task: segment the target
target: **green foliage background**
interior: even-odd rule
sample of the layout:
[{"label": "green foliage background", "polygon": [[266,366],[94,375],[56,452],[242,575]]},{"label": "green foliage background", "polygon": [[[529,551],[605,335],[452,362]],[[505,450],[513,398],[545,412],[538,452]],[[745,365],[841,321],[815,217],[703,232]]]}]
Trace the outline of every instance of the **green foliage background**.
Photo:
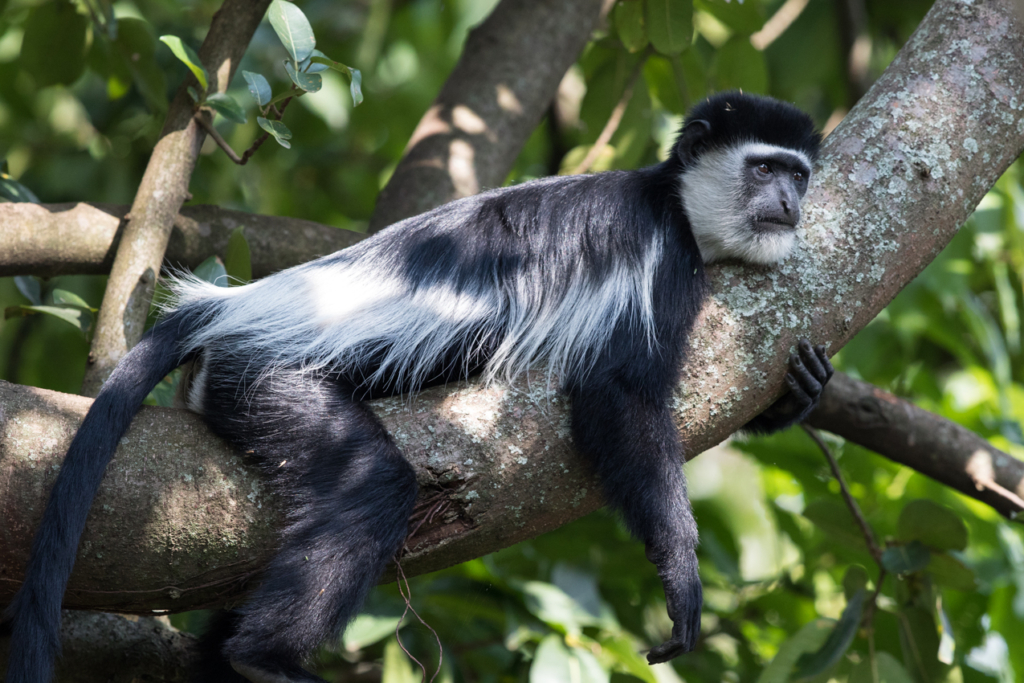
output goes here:
[{"label": "green foliage background", "polygon": [[[414,604],[444,645],[440,680],[493,682],[784,681],[810,671],[814,650],[825,665],[813,681],[1024,681],[1024,542],[1019,527],[978,503],[858,447],[832,439],[846,478],[877,535],[894,545],[908,573],[885,580],[872,629],[852,629],[845,640],[834,623],[873,587],[878,572],[818,450],[799,429],[769,438],[737,440],[688,464],[691,494],[702,533],[701,569],[707,595],[700,648],[670,665],[649,668],[638,652],[666,638],[670,629],[656,572],[616,519],[603,511],[513,548],[411,582]],[[172,93],[188,71],[156,37],[171,33],[197,49],[218,3],[210,0],[60,1],[0,0],[0,152],[9,176],[44,202],[131,202]],[[641,58],[646,60],[621,124],[593,170],[640,166],[662,156],[686,107],[707,93],[735,86],[796,102],[825,126],[854,104],[860,84],[850,82],[843,39],[845,2],[811,0],[788,29],[762,51],[749,40],[782,5],[781,0],[620,0],[570,74],[566,89],[580,100],[540,124],[508,177],[510,183],[573,168],[587,155]],[[457,60],[468,30],[488,14],[495,0],[311,0],[301,3],[323,52],[362,71],[365,102],[353,110],[347,79],[324,71],[322,91],[293,103],[284,119],[294,134],[291,150],[267,143],[247,166],[237,167],[208,142],[191,184],[194,202],[312,220],[362,231],[410,135]],[[838,367],[966,426],[1018,457],[1024,457],[1024,378],[1020,325],[1024,257],[1024,194],[1019,163],[1006,174],[944,253],[837,356]],[[48,280],[0,278],[0,308],[15,307],[0,324],[0,379],[76,393],[84,371],[89,320],[103,293],[103,277],[68,276]],[[320,656],[321,674],[331,680],[419,681],[420,675],[393,636],[404,605],[394,585],[376,590],[364,615]],[[929,7],[928,0],[864,0],[868,81],[885,69]],[[267,75],[276,91],[288,83],[281,45],[265,21],[240,68]],[[239,151],[260,134],[241,74],[228,92],[249,110],[248,124],[238,125],[217,118],[218,130]],[[433,635],[408,616],[400,633],[409,650],[432,670],[438,658]],[[181,628],[198,629],[201,613],[173,617]],[[63,318],[18,307],[62,305]]]}]

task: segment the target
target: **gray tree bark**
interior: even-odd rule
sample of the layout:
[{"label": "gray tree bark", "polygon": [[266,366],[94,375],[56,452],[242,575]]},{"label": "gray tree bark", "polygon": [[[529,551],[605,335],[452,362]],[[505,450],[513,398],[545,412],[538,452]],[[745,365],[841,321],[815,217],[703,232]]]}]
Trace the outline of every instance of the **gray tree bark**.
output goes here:
[{"label": "gray tree bark", "polygon": [[419,123],[394,174],[380,194],[370,225],[371,232],[449,201],[502,185],[517,155],[555,97],[560,80],[584,48],[606,0],[503,0],[482,25],[471,30],[461,58],[432,106]]},{"label": "gray tree bark", "polygon": [[[986,191],[1024,147],[1022,62],[1020,22],[1008,0],[939,0],[887,72],[828,139],[805,205],[807,217],[798,253],[777,269],[729,267],[712,268],[713,296],[703,310],[673,406],[690,454],[714,445],[769,403],[779,392],[787,354],[799,336],[810,336],[836,350],[864,325],[947,243]],[[145,409],[128,434],[100,492],[67,599],[70,605],[119,609],[183,609],[227,600],[270,549],[274,504],[252,474],[190,416],[167,410]],[[418,573],[480,555],[563,524],[602,503],[585,468],[569,448],[565,401],[545,390],[543,373],[514,387],[469,384],[425,392],[417,398],[374,402],[374,407],[419,471],[427,510],[438,500],[444,506],[412,541],[408,571]],[[13,591],[57,463],[88,404],[86,399],[0,384],[0,486],[5,492],[0,585]],[[111,557],[135,562],[128,584],[109,580]]]}]

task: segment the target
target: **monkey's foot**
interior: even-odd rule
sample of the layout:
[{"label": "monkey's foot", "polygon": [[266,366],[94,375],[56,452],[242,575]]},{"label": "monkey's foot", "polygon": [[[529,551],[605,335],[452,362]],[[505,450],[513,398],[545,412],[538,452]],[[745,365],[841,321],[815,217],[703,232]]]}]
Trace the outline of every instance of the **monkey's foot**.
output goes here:
[{"label": "monkey's foot", "polygon": [[835,372],[823,346],[819,345],[813,347],[807,339],[800,339],[796,353],[791,354],[789,361],[789,370],[785,379],[790,389],[794,403],[798,406],[797,411],[805,415],[817,405],[825,386]]}]

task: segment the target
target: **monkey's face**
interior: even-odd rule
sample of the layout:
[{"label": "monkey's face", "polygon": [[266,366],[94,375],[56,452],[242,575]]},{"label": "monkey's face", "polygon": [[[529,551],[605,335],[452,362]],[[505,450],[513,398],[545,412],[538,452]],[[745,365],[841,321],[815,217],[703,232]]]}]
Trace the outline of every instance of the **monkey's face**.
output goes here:
[{"label": "monkey's face", "polygon": [[729,147],[709,150],[699,155],[682,175],[681,192],[685,211],[704,261],[710,262],[734,258],[757,264],[772,264],[787,257],[795,243],[795,232],[800,220],[800,202],[806,192],[810,174],[810,161],[801,151],[757,142],[750,142]]}]

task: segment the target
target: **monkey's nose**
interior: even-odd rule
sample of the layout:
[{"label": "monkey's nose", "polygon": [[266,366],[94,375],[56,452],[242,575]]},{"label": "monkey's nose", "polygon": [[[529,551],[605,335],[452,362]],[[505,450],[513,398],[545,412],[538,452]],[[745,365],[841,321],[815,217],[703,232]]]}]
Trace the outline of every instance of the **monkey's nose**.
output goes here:
[{"label": "monkey's nose", "polygon": [[780,203],[784,213],[788,216],[790,213],[790,205],[788,201],[784,198],[780,200]]}]

